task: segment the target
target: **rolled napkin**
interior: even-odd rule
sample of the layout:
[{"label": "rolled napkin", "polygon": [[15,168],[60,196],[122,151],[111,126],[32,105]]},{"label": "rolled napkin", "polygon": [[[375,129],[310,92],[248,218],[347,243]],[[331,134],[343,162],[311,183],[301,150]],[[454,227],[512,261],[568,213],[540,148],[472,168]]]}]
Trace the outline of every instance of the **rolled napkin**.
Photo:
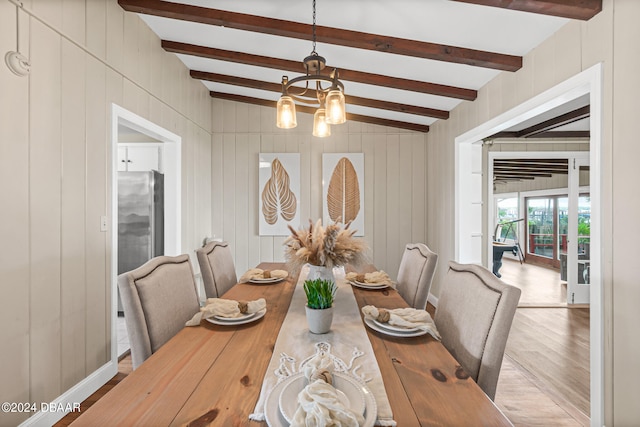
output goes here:
[{"label": "rolled napkin", "polygon": [[379,285],[386,285],[395,288],[395,283],[391,279],[387,273],[382,270],[363,274],[353,272],[347,273],[345,277],[347,281],[356,281],[362,283],[374,284]]},{"label": "rolled napkin", "polygon": [[309,383],[298,395],[298,404],[292,420],[291,427],[324,426],[358,427],[364,423],[364,418],[362,414],[356,414],[341,401],[336,390],[332,385],[332,371],[333,363],[327,355],[318,354],[305,365],[303,372]]},{"label": "rolled napkin", "polygon": [[365,317],[383,323],[387,323],[393,326],[410,329],[416,328],[424,330],[435,338],[440,340],[440,336],[435,324],[428,312],[424,310],[420,310],[413,308],[385,309],[376,307],[368,304],[361,309]]},{"label": "rolled napkin", "polygon": [[239,317],[244,314],[248,314],[255,313],[266,308],[266,300],[263,298],[253,301],[239,301],[217,298],[208,298],[205,306],[201,308],[199,312],[194,315],[192,319],[185,323],[186,326],[196,326],[200,324],[201,320],[215,316],[230,318]]},{"label": "rolled napkin", "polygon": [[244,273],[239,280],[239,283],[244,283],[248,282],[252,279],[260,279],[279,278],[283,279],[288,277],[288,272],[284,270],[264,270],[256,268],[253,268]]}]

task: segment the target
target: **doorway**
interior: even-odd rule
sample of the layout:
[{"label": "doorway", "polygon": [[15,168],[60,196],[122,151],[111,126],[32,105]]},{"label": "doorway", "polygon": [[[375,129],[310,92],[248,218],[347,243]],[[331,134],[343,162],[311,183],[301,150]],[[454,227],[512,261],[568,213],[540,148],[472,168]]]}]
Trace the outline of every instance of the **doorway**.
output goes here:
[{"label": "doorway", "polygon": [[111,191],[110,195],[111,217],[111,296],[112,306],[111,313],[112,317],[111,328],[111,360],[117,365],[119,355],[118,348],[118,330],[123,331],[123,323],[118,321],[118,294],[117,287],[118,265],[118,171],[122,169],[121,163],[122,157],[122,142],[132,141],[125,133],[135,133],[153,141],[159,149],[159,154],[162,159],[161,170],[164,176],[164,225],[163,229],[164,239],[164,255],[180,255],[181,249],[181,138],[177,135],[115,104],[112,104],[111,143]]},{"label": "doorway", "polygon": [[[469,181],[469,168],[465,170],[463,161],[471,156],[471,146],[499,132],[584,96],[588,96],[590,108],[589,126],[590,130],[590,158],[591,190],[590,194],[591,210],[590,235],[591,246],[590,275],[591,285],[589,289],[590,304],[589,308],[590,316],[590,407],[591,425],[602,425],[604,420],[603,381],[603,324],[601,262],[601,208],[600,203],[601,159],[602,143],[601,139],[602,119],[602,65],[598,64],[588,69],[470,131],[457,137],[455,141],[455,220],[455,255],[460,262],[469,262],[460,258],[461,248],[473,246],[476,237],[463,231],[461,220],[465,215],[461,212],[467,208],[475,201],[458,191],[462,183]],[[485,225],[482,241],[486,243],[483,259],[485,264],[489,247],[492,243]],[[486,218],[482,221],[486,224]]]},{"label": "doorway", "polygon": [[[552,304],[588,304],[590,299],[589,289],[591,266],[590,251],[591,206],[589,156],[587,151],[560,152],[556,151],[533,151],[540,143],[523,140],[519,142],[526,151],[503,151],[494,145],[501,145],[495,141],[489,148],[487,167],[490,184],[487,189],[488,199],[494,201],[487,206],[488,230],[499,230],[501,236],[493,236],[493,240],[509,245],[518,245],[513,257],[505,253],[504,258],[511,258],[551,269],[559,275],[562,282],[564,299]],[[554,147],[559,141],[549,141],[547,146]],[[584,148],[583,143],[574,141],[573,145]],[[508,146],[513,146],[513,140],[508,140]],[[564,142],[559,147],[572,145]]]}]

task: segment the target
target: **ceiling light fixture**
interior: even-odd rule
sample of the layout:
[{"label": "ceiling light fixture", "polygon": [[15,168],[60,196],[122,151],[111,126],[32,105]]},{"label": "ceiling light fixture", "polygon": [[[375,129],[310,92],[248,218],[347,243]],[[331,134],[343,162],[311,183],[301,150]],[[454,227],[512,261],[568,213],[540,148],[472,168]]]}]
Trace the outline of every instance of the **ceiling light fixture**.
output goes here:
[{"label": "ceiling light fixture", "polygon": [[[282,77],[282,95],[277,103],[277,127],[285,129],[295,128],[297,124],[295,102],[319,106],[314,115],[313,135],[317,137],[325,137],[331,135],[330,124],[340,124],[346,122],[346,115],[344,91],[344,84],[338,80],[339,74],[336,68],[327,76],[320,73],[325,68],[326,60],[316,52],[316,0],[313,0],[313,21],[312,32],[313,48],[311,54],[303,59],[306,75],[289,80],[287,75]],[[299,82],[305,82],[305,88],[292,86]],[[315,81],[315,90],[309,86]],[[325,88],[321,87],[323,82],[329,85]],[[309,97],[315,95],[316,99]]]}]

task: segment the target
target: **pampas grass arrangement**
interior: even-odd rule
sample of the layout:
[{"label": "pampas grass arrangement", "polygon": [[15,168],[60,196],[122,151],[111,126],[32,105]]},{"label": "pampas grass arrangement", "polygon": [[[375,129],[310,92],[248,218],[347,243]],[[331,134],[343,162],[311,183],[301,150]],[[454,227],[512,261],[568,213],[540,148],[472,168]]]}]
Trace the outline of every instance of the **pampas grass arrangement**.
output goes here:
[{"label": "pampas grass arrangement", "polygon": [[318,220],[314,225],[310,219],[308,229],[296,230],[289,225],[292,234],[284,241],[285,251],[285,258],[289,267],[293,272],[297,272],[307,263],[313,265],[330,268],[351,264],[356,266],[366,262],[366,255],[367,245],[363,240],[354,237],[356,230],[349,230],[350,222],[343,227],[338,223],[334,223],[326,227],[322,227],[322,221]]}]

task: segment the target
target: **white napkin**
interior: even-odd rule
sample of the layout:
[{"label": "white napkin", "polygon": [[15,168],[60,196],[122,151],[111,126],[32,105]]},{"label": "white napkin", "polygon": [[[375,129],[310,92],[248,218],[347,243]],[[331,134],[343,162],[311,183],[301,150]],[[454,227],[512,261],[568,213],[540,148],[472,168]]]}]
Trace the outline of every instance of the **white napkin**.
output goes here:
[{"label": "white napkin", "polygon": [[347,273],[345,277],[347,281],[357,281],[363,283],[379,285],[386,285],[395,288],[395,284],[387,273],[382,270],[364,274],[354,273],[356,272]]},{"label": "white napkin", "polygon": [[[194,315],[192,319],[185,323],[186,326],[198,326],[203,318],[209,318],[215,316],[230,318],[239,317],[243,314],[248,314],[255,313],[266,308],[266,300],[263,298],[253,301],[249,301],[245,303],[227,299],[215,298],[208,298],[205,306],[201,308],[199,312]],[[241,307],[246,304],[246,310],[242,310]]]},{"label": "white napkin", "polygon": [[264,270],[256,268],[253,268],[244,273],[239,280],[239,283],[244,283],[248,282],[252,279],[277,278],[283,279],[288,277],[288,272],[284,270]]},{"label": "white napkin", "polygon": [[[435,324],[428,312],[424,310],[419,310],[414,308],[384,309],[380,309],[371,305],[367,305],[361,309],[366,318],[389,324],[398,327],[410,329],[417,328],[425,331],[440,341],[440,337]],[[389,315],[387,319],[385,312]]]},{"label": "white napkin", "polygon": [[310,383],[298,394],[298,404],[292,420],[291,427],[337,426],[346,427],[358,427],[364,423],[364,416],[355,413],[341,402],[334,387],[326,380],[331,378],[333,362],[327,355],[319,354],[308,362],[304,369],[304,374]]}]

